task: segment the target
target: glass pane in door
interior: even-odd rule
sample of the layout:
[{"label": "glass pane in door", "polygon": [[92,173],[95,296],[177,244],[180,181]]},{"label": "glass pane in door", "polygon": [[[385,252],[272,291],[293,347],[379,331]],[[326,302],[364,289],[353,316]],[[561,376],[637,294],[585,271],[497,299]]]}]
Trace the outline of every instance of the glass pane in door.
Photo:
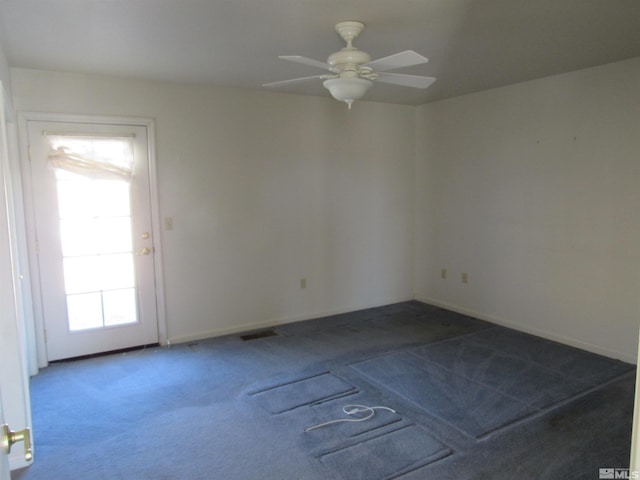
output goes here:
[{"label": "glass pane in door", "polygon": [[[64,283],[67,300],[68,325],[70,331],[78,331],[103,328],[134,323],[138,322],[131,215],[131,187],[127,179],[79,174],[56,167],[59,222],[63,260]],[[123,149],[105,149],[99,156],[118,155]],[[97,142],[93,148],[100,148],[101,143],[111,145],[113,143]]]}]

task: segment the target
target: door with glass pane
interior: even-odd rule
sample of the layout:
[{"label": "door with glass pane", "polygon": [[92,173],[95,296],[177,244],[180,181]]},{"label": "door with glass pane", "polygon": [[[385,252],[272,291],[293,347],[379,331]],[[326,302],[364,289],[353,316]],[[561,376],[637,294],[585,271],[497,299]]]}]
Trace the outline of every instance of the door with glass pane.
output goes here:
[{"label": "door with glass pane", "polygon": [[146,126],[28,121],[30,171],[37,254],[48,361],[156,343],[158,339],[150,198],[149,157]]}]

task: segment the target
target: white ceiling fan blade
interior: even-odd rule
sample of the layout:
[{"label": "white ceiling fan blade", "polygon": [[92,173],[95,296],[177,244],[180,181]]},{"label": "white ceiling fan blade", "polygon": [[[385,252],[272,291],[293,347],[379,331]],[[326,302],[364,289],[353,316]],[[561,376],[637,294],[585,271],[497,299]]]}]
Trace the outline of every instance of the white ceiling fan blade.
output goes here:
[{"label": "white ceiling fan blade", "polygon": [[427,88],[436,81],[436,78],[430,77],[413,75],[390,73],[380,72],[375,79],[375,81],[405,86],[409,87],[426,89]]},{"label": "white ceiling fan blade", "polygon": [[384,71],[416,65],[423,64],[428,62],[427,58],[411,50],[407,50],[402,52],[378,59],[372,61],[364,65],[371,68],[377,72]]},{"label": "white ceiling fan blade", "polygon": [[326,63],[316,60],[301,56],[279,56],[279,58],[301,64],[315,67],[320,68],[334,72],[336,72],[336,69],[330,65]]},{"label": "white ceiling fan blade", "polygon": [[314,79],[324,79],[330,77],[327,75],[316,75],[312,76],[302,77],[292,79],[273,82],[268,83],[261,85],[264,87],[277,87],[295,83],[306,81]]}]

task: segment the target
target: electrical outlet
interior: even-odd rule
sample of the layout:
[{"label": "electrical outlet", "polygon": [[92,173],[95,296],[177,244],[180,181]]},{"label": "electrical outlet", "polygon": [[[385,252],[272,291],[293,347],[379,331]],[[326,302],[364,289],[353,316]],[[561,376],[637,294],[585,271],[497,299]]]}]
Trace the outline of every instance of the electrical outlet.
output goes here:
[{"label": "electrical outlet", "polygon": [[463,284],[468,284],[468,273],[464,272],[463,272],[461,276],[461,280]]},{"label": "electrical outlet", "polygon": [[301,278],[300,281],[300,287],[301,289],[305,289],[307,285],[307,279],[305,278]]},{"label": "electrical outlet", "polygon": [[447,277],[447,269],[443,268],[444,269],[441,269],[440,275],[441,279],[446,279]]}]

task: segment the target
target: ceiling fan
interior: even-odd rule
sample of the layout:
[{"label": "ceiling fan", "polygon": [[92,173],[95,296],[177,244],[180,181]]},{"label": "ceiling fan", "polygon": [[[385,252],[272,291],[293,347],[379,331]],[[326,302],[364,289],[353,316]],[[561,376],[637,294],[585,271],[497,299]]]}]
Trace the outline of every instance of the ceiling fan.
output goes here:
[{"label": "ceiling fan", "polygon": [[279,58],[310,66],[317,67],[328,70],[328,74],[310,76],[268,83],[262,86],[267,87],[277,87],[299,82],[318,79],[324,80],[322,85],[328,89],[334,98],[347,104],[350,109],[353,102],[363,97],[374,81],[422,89],[429,87],[436,79],[431,77],[393,73],[387,72],[389,70],[427,63],[428,59],[413,51],[408,50],[372,61],[369,54],[353,46],[352,42],[363,30],[366,25],[357,21],[343,21],[335,25],[336,31],[346,43],[345,47],[329,56],[326,63],[301,56],[279,56]]}]

